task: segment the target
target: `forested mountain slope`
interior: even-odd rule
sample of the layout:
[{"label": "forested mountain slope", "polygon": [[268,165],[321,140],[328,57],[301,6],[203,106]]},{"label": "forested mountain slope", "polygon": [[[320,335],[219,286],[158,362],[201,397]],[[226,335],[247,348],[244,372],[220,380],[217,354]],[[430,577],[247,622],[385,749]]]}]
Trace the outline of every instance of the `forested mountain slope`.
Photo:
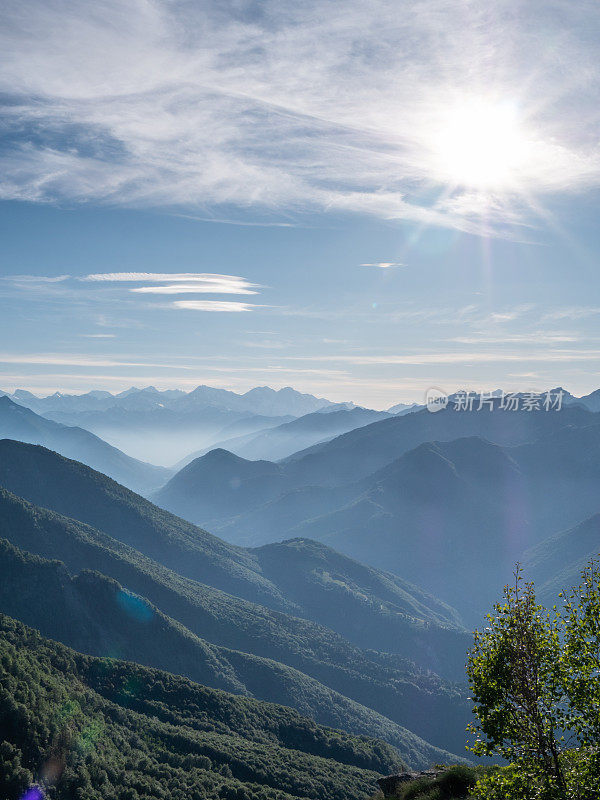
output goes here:
[{"label": "forested mountain slope", "polygon": [[[363,566],[321,545],[292,546],[249,550],[231,545],[157,507],[93,470],[43,449],[9,441],[0,441],[0,485],[35,504],[87,523],[182,575],[271,608],[311,619],[334,629],[360,646],[399,653],[429,668],[437,669],[455,678],[463,673],[465,639],[454,610],[416,587],[388,573]],[[253,464],[260,469],[260,462],[243,462]]]},{"label": "forested mountain slope", "polygon": [[[189,629],[192,633],[213,644],[277,661],[300,672],[321,684],[370,710],[373,724],[381,726],[380,714],[395,723],[384,736],[397,743],[415,764],[429,759],[427,748],[412,735],[402,736],[396,726],[402,726],[445,749],[460,753],[464,744],[464,728],[469,715],[466,692],[434,675],[419,671],[414,665],[389,654],[360,650],[332,631],[306,620],[275,612],[182,577],[99,531],[44,509],[40,509],[1,489],[0,494],[0,533],[14,545],[31,553],[63,561],[73,575],[90,568],[116,580],[124,587],[146,598],[164,613]],[[258,696],[267,697],[279,680],[264,669],[251,690]],[[289,703],[307,700],[289,684]],[[457,650],[456,663],[464,653],[464,649]]]},{"label": "forested mountain slope", "polygon": [[182,675],[206,686],[290,706],[320,723],[358,734],[386,738],[410,764],[423,764],[449,757],[388,719],[343,696],[297,670],[267,659],[210,644],[164,614],[143,597],[123,588],[119,583],[97,572],[87,570],[72,578],[61,561],[50,561],[25,552],[0,539],[0,611],[37,629],[44,635],[91,655],[124,659]]},{"label": "forested mountain slope", "polygon": [[375,778],[399,765],[392,749],[383,743],[322,728],[289,709],[238,697],[194,684],[188,680],[126,662],[88,657],[47,639],[9,617],[0,614],[0,729],[3,735],[0,792],[7,800],[18,800],[34,781],[53,786],[52,796],[58,800],[79,796],[95,800],[147,800],[161,796],[176,800],[213,798],[217,800],[286,800],[291,797],[336,800],[371,795]]}]

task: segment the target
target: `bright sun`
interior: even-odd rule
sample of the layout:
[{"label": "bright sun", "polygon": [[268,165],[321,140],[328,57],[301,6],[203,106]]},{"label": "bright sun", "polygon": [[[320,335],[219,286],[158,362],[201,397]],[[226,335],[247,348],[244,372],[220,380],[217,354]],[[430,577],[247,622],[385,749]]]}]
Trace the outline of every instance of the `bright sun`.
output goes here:
[{"label": "bright sun", "polygon": [[508,190],[517,186],[521,170],[526,166],[529,148],[527,138],[521,127],[515,106],[508,103],[493,103],[479,100],[456,106],[446,113],[434,134],[432,144],[436,171],[446,183],[483,190]]}]

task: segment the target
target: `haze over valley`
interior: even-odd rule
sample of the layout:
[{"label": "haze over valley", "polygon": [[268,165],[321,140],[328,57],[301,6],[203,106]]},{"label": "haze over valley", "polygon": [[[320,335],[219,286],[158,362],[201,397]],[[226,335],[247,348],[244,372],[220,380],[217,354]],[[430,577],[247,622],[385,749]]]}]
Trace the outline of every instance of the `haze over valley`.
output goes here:
[{"label": "haze over valley", "polygon": [[600,5],[586,0],[459,2],[452,0],[202,0],[6,1],[0,8],[0,800],[597,800],[600,795],[600,246]]}]

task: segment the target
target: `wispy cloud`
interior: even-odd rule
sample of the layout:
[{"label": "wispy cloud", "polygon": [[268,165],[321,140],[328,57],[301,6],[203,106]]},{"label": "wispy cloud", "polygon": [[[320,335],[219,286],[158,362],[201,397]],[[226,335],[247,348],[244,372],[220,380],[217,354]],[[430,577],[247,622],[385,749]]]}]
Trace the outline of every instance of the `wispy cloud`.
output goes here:
[{"label": "wispy cloud", "polygon": [[49,284],[60,283],[69,280],[71,276],[66,274],[57,276],[46,276],[28,275],[24,274],[22,275],[12,275],[0,277],[0,280],[9,282],[15,284],[19,284],[25,286],[29,284],[33,285],[42,284]]},{"label": "wispy cloud", "polygon": [[530,349],[524,352],[514,351],[476,351],[454,352],[429,352],[398,355],[392,354],[362,355],[329,355],[305,357],[288,357],[292,360],[338,363],[350,363],[356,365],[411,365],[415,366],[426,365],[460,365],[509,362],[524,362],[528,363],[547,362],[600,361],[600,350],[553,350],[545,349],[534,353]]},{"label": "wispy cloud", "polygon": [[116,338],[116,334],[100,333],[94,334],[80,334],[83,338],[98,339]]},{"label": "wispy cloud", "polygon": [[[40,297],[45,297],[50,289],[61,298],[67,297],[73,301],[94,300],[101,302],[109,297],[112,304],[117,300],[131,304],[138,302],[131,295],[146,296],[223,294],[228,295],[255,295],[264,287],[239,276],[216,273],[160,273],[138,272],[107,272],[89,274],[79,278],[64,275],[56,278],[14,275],[4,281],[11,291],[33,293]],[[237,312],[246,311],[260,306],[236,301],[206,300],[191,300],[177,300],[169,304],[147,304],[149,308],[164,308],[216,312]],[[96,334],[87,338],[108,338],[109,334]],[[122,291],[127,292],[128,302],[123,298]],[[135,286],[126,286],[135,283],[143,285]]]},{"label": "wispy cloud", "polygon": [[151,294],[181,294],[204,293],[251,294],[258,294],[255,290],[245,288],[245,284],[241,282],[237,284],[229,283],[208,282],[204,283],[197,282],[188,284],[183,283],[162,285],[158,286],[148,286],[132,288],[128,290],[134,293]]},{"label": "wispy cloud", "polygon": [[368,267],[374,267],[382,269],[386,269],[407,266],[401,262],[389,261],[380,261],[382,262],[364,263],[359,266]]},{"label": "wispy cloud", "polygon": [[[597,96],[600,72],[594,46],[600,25],[597,9],[590,3],[503,0],[493,4],[458,4],[449,0],[410,0],[400,15],[395,0],[359,2],[268,0],[257,10],[237,4],[107,0],[93,4],[66,4],[60,0],[33,0],[2,5],[0,37],[4,65],[0,90],[9,98],[4,121],[11,138],[3,151],[1,197],[43,202],[61,200],[164,207],[211,216],[234,207],[275,220],[276,214],[328,209],[439,224],[477,232],[482,212],[489,224],[514,224],[527,215],[527,198],[580,190],[600,184]],[[481,95],[493,101],[513,100],[519,109],[531,156],[520,171],[521,195],[480,198],[448,185],[432,144],[452,106]]]},{"label": "wispy cloud", "polygon": [[178,282],[203,284],[207,283],[226,284],[234,284],[245,283],[246,279],[236,276],[213,273],[157,273],[135,272],[99,273],[86,275],[81,280],[96,282],[138,282],[161,283],[173,283]]},{"label": "wispy cloud", "polygon": [[548,321],[552,321],[568,319],[573,320],[585,319],[594,316],[600,315],[600,307],[580,306],[570,306],[572,307],[567,307],[555,309],[544,314],[543,319]]},{"label": "wispy cloud", "polygon": [[242,302],[230,301],[179,300],[181,301],[174,301],[171,305],[172,308],[207,312],[241,312],[260,307],[258,306]]},{"label": "wispy cloud", "polygon": [[[220,294],[253,295],[259,293],[255,290],[261,287],[257,284],[251,283],[242,277],[212,273],[149,273],[127,272],[125,273],[100,273],[87,275],[82,280],[90,282],[111,283],[124,283],[143,282],[151,285],[128,288],[131,293],[158,295],[189,294]],[[241,311],[251,307],[247,304],[210,301],[176,301],[171,307],[176,308],[212,311]]]},{"label": "wispy cloud", "polygon": [[479,344],[483,343],[490,344],[553,344],[574,343],[580,341],[582,337],[575,333],[559,333],[548,331],[529,331],[524,333],[508,334],[501,336],[488,335],[484,333],[477,336],[464,336],[452,337],[450,341],[462,344]]},{"label": "wispy cloud", "polygon": [[108,357],[96,357],[87,355],[40,353],[19,354],[9,353],[0,353],[0,364],[19,364],[88,367],[146,367],[176,369],[192,369],[192,367],[174,363],[155,363],[143,361]]}]

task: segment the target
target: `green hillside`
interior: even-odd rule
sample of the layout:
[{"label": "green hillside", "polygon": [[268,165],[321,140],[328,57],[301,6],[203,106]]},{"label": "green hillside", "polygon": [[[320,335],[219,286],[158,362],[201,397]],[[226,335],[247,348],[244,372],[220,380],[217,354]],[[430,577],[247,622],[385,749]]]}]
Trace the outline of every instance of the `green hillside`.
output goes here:
[{"label": "green hillside", "polygon": [[390,720],[334,691],[297,670],[271,660],[210,644],[164,614],[146,599],[123,588],[119,583],[96,572],[85,571],[72,578],[60,561],[50,561],[25,552],[0,539],[0,611],[38,630],[44,635],[91,655],[120,658],[182,675],[207,686],[290,706],[320,723],[354,733],[384,739],[394,745],[407,762],[427,763],[449,757],[448,753],[436,749]]},{"label": "green hillside", "polygon": [[[91,525],[183,576],[273,609],[309,619],[331,628],[359,646],[396,653],[453,680],[463,678],[464,654],[469,642],[453,609],[417,587],[389,573],[366,567],[322,545],[286,546],[253,550],[234,546],[161,509],[94,470],[43,448],[6,440],[0,442],[0,485],[35,504]],[[244,462],[255,473],[262,465]],[[213,475],[213,485],[222,479]],[[323,579],[314,580],[317,571]]]},{"label": "green hillside", "polygon": [[526,552],[523,561],[526,577],[535,581],[538,595],[542,601],[551,605],[555,602],[559,592],[580,584],[582,570],[591,559],[597,559],[600,552],[600,514],[595,514],[574,527],[550,536]]},{"label": "green hillside", "polygon": [[148,492],[162,485],[171,475],[171,470],[141,461],[131,457],[92,433],[80,427],[62,424],[35,413],[31,410],[11,401],[8,396],[0,396],[0,438],[13,438],[18,440],[48,447],[70,458],[74,458],[92,466],[137,491]]},{"label": "green hillside", "polygon": [[225,800],[307,798],[318,800],[344,800],[369,796],[379,774],[399,766],[392,750],[383,743],[323,728],[283,707],[257,702],[206,688],[170,674],[119,661],[88,657],[47,639],[12,619],[0,614],[0,756],[0,795],[7,800],[17,800],[34,781],[51,787],[49,795],[56,800],[71,798],[130,800],[161,798],[180,800],[212,798]]},{"label": "green hillside", "polygon": [[[197,636],[210,643],[280,663],[267,669],[255,670],[251,682],[251,693],[264,699],[274,699],[272,692],[284,685],[286,692],[276,698],[314,716],[331,713],[328,724],[374,733],[395,745],[410,765],[425,766],[442,756],[428,742],[455,753],[463,753],[464,729],[470,716],[465,691],[388,654],[360,650],[332,631],[308,621],[266,609],[181,577],[95,529],[32,505],[0,489],[0,532],[14,545],[29,552],[64,562],[73,575],[89,569],[103,573],[144,598]],[[14,600],[8,591],[14,613],[25,607],[26,592],[17,592]],[[232,670],[239,685],[245,686],[239,654]],[[68,643],[67,633],[48,628],[50,632]],[[127,656],[141,661],[141,655],[129,650]],[[172,660],[167,667],[174,672],[180,667]],[[197,678],[207,682],[211,674],[207,671]],[[332,697],[335,692],[345,697],[343,703]],[[283,665],[293,668],[291,681]]]}]

